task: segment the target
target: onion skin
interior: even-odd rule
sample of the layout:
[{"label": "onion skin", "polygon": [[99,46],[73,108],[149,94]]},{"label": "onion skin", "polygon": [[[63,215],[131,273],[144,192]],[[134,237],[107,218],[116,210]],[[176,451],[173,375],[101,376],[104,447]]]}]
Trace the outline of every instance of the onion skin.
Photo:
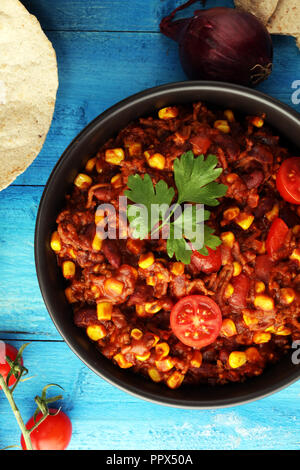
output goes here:
[{"label": "onion skin", "polygon": [[[272,70],[273,47],[271,37],[263,24],[253,14],[230,8],[217,7],[206,10],[197,10],[192,18],[181,20],[173,21],[174,13],[163,19],[160,26],[161,32],[179,43],[179,53],[182,66],[187,76],[191,79],[204,79],[230,82],[248,86],[255,85],[267,78]],[[185,4],[180,9],[185,8],[189,4]]]}]

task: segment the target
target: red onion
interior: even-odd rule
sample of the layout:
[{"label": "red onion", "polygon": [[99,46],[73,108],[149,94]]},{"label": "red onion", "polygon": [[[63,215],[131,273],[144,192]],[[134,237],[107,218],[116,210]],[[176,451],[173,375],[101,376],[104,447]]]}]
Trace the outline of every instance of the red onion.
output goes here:
[{"label": "red onion", "polygon": [[265,26],[253,15],[244,11],[230,8],[218,7],[205,10],[197,10],[192,18],[173,20],[175,13],[194,3],[197,0],[190,0],[175,10],[161,21],[160,28],[162,33],[179,43],[179,50],[181,63],[185,72],[190,79],[206,79],[231,82],[246,85],[255,85],[267,78],[272,70],[273,47],[271,38]]}]

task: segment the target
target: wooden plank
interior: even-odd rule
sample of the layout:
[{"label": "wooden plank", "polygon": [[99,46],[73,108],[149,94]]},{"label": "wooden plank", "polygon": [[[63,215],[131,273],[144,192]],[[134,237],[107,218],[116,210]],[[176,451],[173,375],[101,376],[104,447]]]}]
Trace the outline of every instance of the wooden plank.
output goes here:
[{"label": "wooden plank", "polygon": [[[53,123],[42,152],[26,172],[17,179],[15,184],[36,185],[45,184],[54,165],[61,154],[78,132],[100,113],[123,98],[147,88],[165,83],[183,80],[186,78],[181,68],[178,57],[177,46],[174,42],[160,35],[147,33],[100,33],[50,32],[49,36],[57,52],[59,65],[60,85]],[[270,78],[257,88],[290,105],[292,92],[291,84],[300,73],[299,53],[294,44],[294,38],[278,37],[274,40],[275,50],[274,71]]]},{"label": "wooden plank", "polygon": [[[162,18],[168,14],[179,5],[183,4],[185,0],[131,0],[127,1],[121,0],[42,0],[22,0],[22,2],[32,14],[36,15],[41,23],[44,30],[76,30],[111,31],[159,31],[159,24]],[[185,16],[191,16],[194,10],[203,8],[200,1],[186,11]],[[220,6],[220,1],[216,0],[208,0],[208,7]],[[224,0],[221,5],[232,7],[234,2],[231,0]]]},{"label": "wooden plank", "polygon": [[[155,405],[133,397],[108,384],[93,373],[74,355],[64,343],[47,343],[33,342],[25,351],[24,358],[30,374],[37,375],[33,379],[20,385],[15,394],[25,420],[31,416],[35,407],[33,399],[47,383],[59,383],[65,390],[65,398],[62,404],[64,409],[72,420],[74,430],[70,449],[213,449],[299,449],[300,422],[299,409],[300,382],[268,398],[249,404],[229,409],[217,410],[181,410]],[[11,412],[0,390],[0,402],[1,416],[5,426],[0,428],[0,447],[15,444],[18,439],[19,433]],[[18,348],[21,342],[14,343]]]},{"label": "wooden plank", "polygon": [[[42,188],[11,187],[0,193],[0,218],[1,222],[0,241],[0,296],[1,300],[0,304],[1,332],[24,332],[26,338],[35,337],[61,339],[50,319],[43,302],[40,292],[35,272],[34,255],[34,229],[37,210],[42,191]],[[14,337],[15,333],[7,334],[7,337]]]}]

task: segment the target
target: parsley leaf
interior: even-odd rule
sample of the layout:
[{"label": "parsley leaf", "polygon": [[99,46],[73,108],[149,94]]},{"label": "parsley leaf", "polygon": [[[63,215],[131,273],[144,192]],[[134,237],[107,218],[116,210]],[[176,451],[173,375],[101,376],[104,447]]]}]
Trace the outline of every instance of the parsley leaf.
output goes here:
[{"label": "parsley leaf", "polygon": [[[128,218],[132,228],[134,229],[134,237],[143,239],[152,229],[151,218],[155,219],[155,214],[160,219],[164,218],[174,197],[175,193],[174,188],[168,186],[164,180],[160,180],[154,187],[151,177],[147,174],[145,174],[143,179],[139,174],[129,176],[128,181],[128,188],[130,188],[123,193],[132,201],[139,205],[143,205],[147,210],[146,214],[142,207],[140,207],[140,211],[136,211],[137,207],[133,205],[128,205]],[[158,215],[156,210],[160,210]],[[155,213],[153,214],[153,209],[155,209]],[[151,209],[152,210],[152,218],[151,216]]]},{"label": "parsley leaf", "polygon": [[203,154],[196,158],[194,158],[194,152],[190,151],[182,154],[181,158],[174,161],[174,175],[175,181],[178,191],[178,203],[186,202],[190,202],[206,204],[211,206],[215,206],[219,204],[218,198],[224,196],[227,190],[227,186],[214,182],[219,177],[222,172],[222,168],[216,168],[218,161],[217,157],[214,155],[208,155],[205,161]]},{"label": "parsley leaf", "polygon": [[[200,254],[208,256],[207,246],[214,250],[221,244],[221,240],[214,233],[214,229],[203,223],[210,218],[210,212],[201,207],[192,204],[184,205],[184,211],[177,216],[176,212],[184,202],[203,204],[214,206],[219,204],[218,198],[226,194],[227,186],[215,182],[222,172],[222,168],[216,168],[218,160],[216,156],[210,154],[205,160],[203,155],[195,158],[193,152],[189,151],[174,161],[174,175],[176,186],[178,190],[178,201],[170,210],[170,206],[175,194],[174,188],[168,186],[166,182],[161,180],[154,186],[150,176],[146,173],[143,178],[138,174],[128,177],[128,189],[124,193],[133,204],[128,206],[128,217],[133,237],[143,239],[158,232],[167,224],[169,231],[167,242],[167,253],[170,258],[174,256],[179,261],[189,265],[193,251],[198,250]],[[176,218],[171,223],[171,217]]]}]

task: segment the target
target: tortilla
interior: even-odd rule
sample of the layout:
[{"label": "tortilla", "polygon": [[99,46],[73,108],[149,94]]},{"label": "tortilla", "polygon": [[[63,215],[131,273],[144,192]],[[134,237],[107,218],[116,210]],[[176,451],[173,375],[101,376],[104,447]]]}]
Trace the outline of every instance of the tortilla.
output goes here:
[{"label": "tortilla", "polygon": [[0,5],[0,191],[6,187],[29,166],[39,153],[47,135],[52,119],[58,85],[57,65],[55,52],[51,44],[43,32],[37,19],[31,15],[18,0],[1,0]]},{"label": "tortilla", "polygon": [[261,20],[265,24],[267,24],[268,20],[274,13],[278,3],[278,0],[234,0],[236,7],[243,9],[251,13]]},{"label": "tortilla", "polygon": [[300,4],[299,0],[279,0],[279,2],[275,12],[268,22],[267,28],[271,34],[285,34],[297,36],[300,36]]}]

